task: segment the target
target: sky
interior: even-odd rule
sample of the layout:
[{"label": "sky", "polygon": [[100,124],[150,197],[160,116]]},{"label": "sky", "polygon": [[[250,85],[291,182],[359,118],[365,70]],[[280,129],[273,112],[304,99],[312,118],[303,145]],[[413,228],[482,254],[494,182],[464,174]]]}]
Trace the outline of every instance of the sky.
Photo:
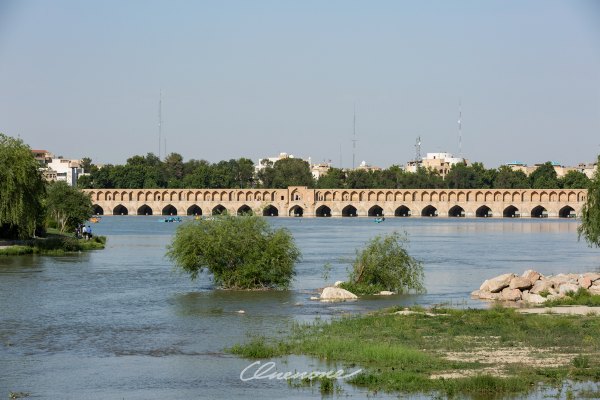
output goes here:
[{"label": "sky", "polygon": [[162,93],[162,137],[166,139],[166,152],[178,152],[186,159],[218,160],[245,157],[255,160],[285,152],[317,162],[330,161],[336,166],[352,167],[354,127],[356,131],[355,161],[385,167],[414,159],[416,137],[421,137],[421,153],[447,151],[459,155],[459,108],[462,113],[462,156],[492,168],[516,160],[531,164],[552,160],[568,166],[595,160],[600,151],[600,2],[592,0],[406,1],[358,1],[348,0],[158,1],[0,0],[0,132],[23,140],[34,149],[43,149],[68,158],[91,157],[95,163],[123,163],[134,154],[159,153],[159,99]]}]

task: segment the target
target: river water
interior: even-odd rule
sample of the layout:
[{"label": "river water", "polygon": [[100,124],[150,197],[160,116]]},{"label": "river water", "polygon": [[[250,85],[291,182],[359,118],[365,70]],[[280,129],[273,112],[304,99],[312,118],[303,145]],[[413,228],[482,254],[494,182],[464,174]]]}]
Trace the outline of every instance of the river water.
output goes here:
[{"label": "river water", "polygon": [[[9,392],[28,392],[34,399],[166,399],[321,398],[318,388],[290,388],[286,382],[261,380],[242,383],[239,373],[252,362],[232,356],[222,350],[256,335],[283,335],[293,323],[398,305],[447,303],[459,307],[482,307],[483,303],[470,300],[469,295],[484,279],[508,272],[520,273],[532,267],[542,273],[599,271],[600,262],[599,252],[577,241],[577,222],[572,220],[408,219],[389,219],[378,225],[370,219],[274,218],[269,223],[290,229],[303,254],[292,289],[284,292],[237,292],[212,290],[210,276],[202,275],[194,282],[174,271],[164,254],[178,223],[157,223],[158,217],[113,216],[93,225],[94,233],[108,236],[106,250],[59,257],[25,256],[0,258],[0,398],[6,398]],[[332,268],[327,282],[346,279],[348,262],[358,247],[377,234],[396,230],[408,233],[410,253],[425,264],[427,294],[368,298],[353,303],[323,304],[310,300],[317,288],[325,286],[323,264],[330,263]],[[278,371],[329,370],[333,367],[304,357],[290,357],[276,362]],[[367,393],[345,385],[342,397],[363,398]]]}]

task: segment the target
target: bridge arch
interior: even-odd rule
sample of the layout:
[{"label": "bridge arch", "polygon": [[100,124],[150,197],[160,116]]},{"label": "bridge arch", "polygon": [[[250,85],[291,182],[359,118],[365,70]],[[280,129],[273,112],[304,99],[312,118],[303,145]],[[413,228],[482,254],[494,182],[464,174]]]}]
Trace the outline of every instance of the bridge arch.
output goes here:
[{"label": "bridge arch", "polygon": [[560,209],[558,214],[559,218],[575,218],[576,216],[575,210],[570,206],[566,205],[568,206],[565,206]]},{"label": "bridge arch", "polygon": [[533,218],[541,218],[548,217],[548,215],[547,211],[543,206],[539,205],[538,205],[531,210],[531,212],[530,216]]},{"label": "bridge arch", "polygon": [[201,216],[202,214],[202,210],[198,205],[194,204],[187,209],[187,215]]},{"label": "bridge arch", "polygon": [[448,214],[449,217],[465,217],[465,213],[464,209],[460,206],[458,205],[456,205],[449,209]]},{"label": "bridge arch", "polygon": [[225,215],[227,214],[227,210],[223,205],[219,204],[212,208],[212,214],[213,216],[218,215]]},{"label": "bridge arch", "polygon": [[373,217],[383,216],[383,208],[378,205],[373,205],[368,211],[368,216]]},{"label": "bridge arch", "polygon": [[275,206],[271,205],[269,205],[263,209],[263,216],[278,216],[278,210]]},{"label": "bridge arch", "polygon": [[421,212],[421,216],[426,217],[434,217],[438,216],[438,212],[436,208],[434,206],[430,205],[427,205],[429,206],[424,207]]},{"label": "bridge arch", "polygon": [[248,205],[245,204],[238,208],[237,213],[238,216],[242,216],[253,215],[253,211],[252,210]]},{"label": "bridge arch", "polygon": [[113,210],[113,215],[128,215],[128,209],[124,206],[122,204],[118,204]]},{"label": "bridge arch", "polygon": [[316,217],[331,217],[331,208],[325,205],[321,205],[316,209],[315,214]]},{"label": "bridge arch", "polygon": [[395,209],[394,215],[397,217],[409,217],[411,214],[411,210],[406,206],[403,205]]},{"label": "bridge arch", "polygon": [[145,204],[140,207],[139,207],[137,211],[137,215],[153,215],[153,211],[152,208]]},{"label": "bridge arch", "polygon": [[98,215],[103,215],[104,213],[104,211],[102,207],[96,204],[95,204],[92,206],[93,214]]},{"label": "bridge arch", "polygon": [[518,217],[520,216],[519,209],[516,207],[512,205],[510,205],[503,210],[503,217],[506,218],[513,218]]},{"label": "bridge arch", "polygon": [[346,205],[342,210],[342,217],[356,217],[357,215],[357,208],[351,205]]},{"label": "bridge arch", "polygon": [[302,217],[304,211],[302,207],[298,205],[296,205],[289,209],[289,216],[296,217]]},{"label": "bridge arch", "polygon": [[173,205],[169,204],[162,209],[162,215],[177,215],[177,210]]},{"label": "bridge arch", "polygon": [[476,211],[476,217],[485,218],[490,217],[492,216],[492,212],[491,208],[486,205],[481,205]]}]

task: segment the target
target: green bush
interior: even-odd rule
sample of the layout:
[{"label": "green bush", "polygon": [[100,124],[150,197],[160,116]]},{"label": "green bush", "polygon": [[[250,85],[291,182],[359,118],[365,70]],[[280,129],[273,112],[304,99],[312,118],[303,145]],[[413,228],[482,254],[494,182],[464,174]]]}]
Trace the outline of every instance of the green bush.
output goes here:
[{"label": "green bush", "polygon": [[188,273],[194,280],[205,268],[212,273],[216,285],[229,289],[261,289],[288,288],[295,273],[294,266],[301,256],[290,233],[285,228],[273,230],[262,217],[248,216],[241,217],[221,216],[211,220],[191,221],[179,226],[171,244],[168,246],[167,257],[173,261],[176,267]]},{"label": "green bush", "polygon": [[350,275],[350,281],[344,283],[340,286],[356,294],[373,294],[384,290],[400,292],[406,292],[412,290],[416,292],[425,292],[423,282],[424,276],[422,263],[412,257],[407,253],[406,246],[408,242],[406,235],[400,235],[397,231],[390,234],[378,236],[369,241],[366,247],[356,253],[356,257],[353,263],[353,269]]}]

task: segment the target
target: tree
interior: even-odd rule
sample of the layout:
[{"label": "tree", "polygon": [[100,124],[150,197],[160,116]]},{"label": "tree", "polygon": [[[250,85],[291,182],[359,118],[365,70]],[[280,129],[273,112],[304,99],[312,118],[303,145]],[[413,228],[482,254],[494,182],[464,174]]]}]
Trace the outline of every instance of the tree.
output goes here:
[{"label": "tree", "polygon": [[19,140],[0,133],[0,237],[11,238],[26,238],[35,236],[36,228],[41,227],[43,222],[43,212],[42,201],[45,194],[45,185],[39,169],[40,165],[35,159],[29,147]]},{"label": "tree", "polygon": [[582,172],[578,171],[568,171],[565,176],[559,179],[560,187],[567,189],[587,189],[590,183],[590,179]]},{"label": "tree", "polygon": [[581,219],[581,224],[578,228],[578,235],[580,239],[582,235],[590,247],[600,247],[600,156],[599,154],[596,166],[596,170],[592,179],[589,184],[588,189],[587,198],[582,210]]},{"label": "tree", "polygon": [[387,235],[380,235],[370,240],[365,248],[356,252],[356,257],[353,263],[353,269],[350,275],[350,281],[343,283],[342,287],[357,294],[372,294],[385,290],[403,292],[413,290],[417,292],[425,292],[423,283],[424,275],[422,263],[410,256],[406,249],[407,237],[394,232]]},{"label": "tree", "polygon": [[529,176],[531,184],[531,188],[535,189],[552,188],[558,188],[559,184],[556,172],[552,163],[553,162],[546,162],[534,170]]},{"label": "tree", "polygon": [[51,182],[48,186],[46,204],[48,212],[48,217],[52,219],[57,225],[62,233],[68,230],[74,230],[78,225],[83,223],[91,216],[93,212],[91,200],[89,196],[78,189],[70,186],[65,181]]},{"label": "tree", "polygon": [[326,174],[320,176],[317,182],[317,187],[319,188],[328,189],[326,188],[334,189],[345,188],[345,184],[346,176],[345,172],[341,169],[335,168],[330,168]]},{"label": "tree", "polygon": [[529,180],[527,176],[523,171],[511,169],[508,165],[503,165],[498,168],[493,184],[493,188],[512,189],[523,189],[530,188]]},{"label": "tree", "polygon": [[215,284],[228,289],[263,289],[288,288],[295,273],[294,265],[300,258],[300,253],[290,233],[285,228],[275,229],[271,228],[264,218],[254,216],[234,217],[229,215],[212,220],[191,221],[179,226],[166,254],[174,263],[176,267],[189,274],[193,280],[205,269],[212,273]]},{"label": "tree", "polygon": [[261,171],[260,177],[264,187],[277,188],[286,188],[290,186],[303,186],[314,187],[314,180],[308,162],[295,158],[287,158],[276,161],[272,167],[268,166]]}]

